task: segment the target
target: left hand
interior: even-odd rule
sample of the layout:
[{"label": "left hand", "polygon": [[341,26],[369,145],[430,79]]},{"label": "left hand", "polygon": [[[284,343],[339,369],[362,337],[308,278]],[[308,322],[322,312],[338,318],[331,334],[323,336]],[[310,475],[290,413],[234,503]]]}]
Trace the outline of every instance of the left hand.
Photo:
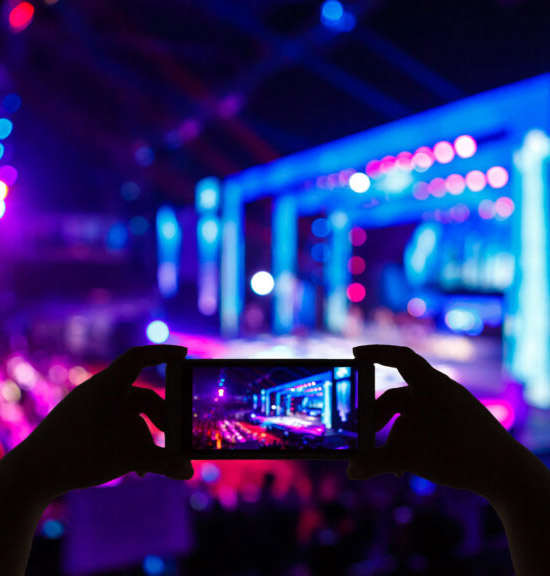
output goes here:
[{"label": "left hand", "polygon": [[23,451],[24,461],[32,463],[30,476],[37,479],[36,489],[48,500],[69,490],[101,484],[132,471],[157,473],[174,478],[189,479],[194,474],[191,463],[155,444],[146,423],[140,414],[146,414],[159,429],[165,430],[165,413],[164,400],[152,390],[131,386],[144,367],[185,359],[186,348],[167,345],[156,345],[132,348],[103,370],[76,388],[63,399],[16,450]]}]

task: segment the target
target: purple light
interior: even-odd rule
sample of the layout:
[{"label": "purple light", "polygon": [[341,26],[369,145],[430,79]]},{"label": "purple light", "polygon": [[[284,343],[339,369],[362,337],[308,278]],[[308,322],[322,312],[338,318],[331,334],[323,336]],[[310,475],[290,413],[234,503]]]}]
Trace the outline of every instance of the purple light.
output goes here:
[{"label": "purple light", "polygon": [[468,207],[464,204],[457,204],[450,209],[450,215],[453,220],[460,223],[464,222],[468,219],[470,215],[470,211]]},{"label": "purple light", "polygon": [[398,168],[404,171],[410,172],[413,168],[412,163],[412,159],[413,155],[409,152],[406,151],[399,153],[397,157],[396,164]]},{"label": "purple light", "polygon": [[426,304],[424,300],[420,298],[412,298],[407,305],[407,310],[410,315],[414,317],[422,317],[425,313],[427,308]]},{"label": "purple light", "polygon": [[515,421],[515,411],[513,406],[509,401],[498,399],[481,399],[482,403],[500,423],[505,428],[508,430],[512,427]]},{"label": "purple light", "polygon": [[15,183],[18,177],[18,171],[12,166],[8,165],[0,166],[0,180],[4,182],[6,185],[11,186]]},{"label": "purple light", "polygon": [[428,198],[430,193],[428,185],[426,182],[417,182],[414,187],[413,191],[413,195],[416,199],[420,200],[424,200]]}]

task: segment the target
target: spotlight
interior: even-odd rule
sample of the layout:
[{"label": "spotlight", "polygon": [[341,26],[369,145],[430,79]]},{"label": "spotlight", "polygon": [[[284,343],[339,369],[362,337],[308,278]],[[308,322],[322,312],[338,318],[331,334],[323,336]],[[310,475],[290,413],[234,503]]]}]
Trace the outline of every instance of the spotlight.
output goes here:
[{"label": "spotlight", "polygon": [[363,193],[367,191],[370,187],[370,180],[367,174],[361,172],[357,172],[350,176],[349,185],[352,190],[357,193]]},{"label": "spotlight", "polygon": [[272,276],[269,272],[263,271],[259,271],[252,276],[250,283],[252,289],[254,293],[262,296],[267,295],[273,291],[274,285],[274,280]]}]

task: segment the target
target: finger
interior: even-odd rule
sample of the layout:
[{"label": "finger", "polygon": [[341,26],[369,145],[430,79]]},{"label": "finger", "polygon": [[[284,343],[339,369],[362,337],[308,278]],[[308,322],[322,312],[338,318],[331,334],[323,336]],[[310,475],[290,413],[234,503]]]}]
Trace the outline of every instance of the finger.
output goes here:
[{"label": "finger", "polygon": [[437,372],[424,358],[417,354],[411,349],[406,347],[387,345],[367,345],[353,348],[354,356],[360,360],[396,368],[404,379],[408,383],[414,386],[422,386],[427,376]]},{"label": "finger", "polygon": [[187,348],[173,345],[151,345],[147,346],[135,347],[130,349],[114,361],[108,368],[108,369],[122,385],[130,385],[144,368],[164,363],[177,362],[185,359],[187,352]]},{"label": "finger", "polygon": [[405,413],[411,409],[411,389],[407,387],[393,388],[386,391],[375,401],[374,410],[375,430],[380,430],[389,422],[394,415]]},{"label": "finger", "polygon": [[182,457],[156,445],[151,445],[144,449],[140,457],[139,467],[135,468],[143,472],[149,472],[166,476],[171,478],[187,480],[193,477],[194,471],[192,464],[189,460],[184,460]]},{"label": "finger", "polygon": [[150,389],[135,386],[131,388],[131,392],[129,404],[131,409],[136,411],[139,414],[145,414],[153,423],[156,427],[163,431],[165,430],[166,418],[165,401],[154,391]]}]

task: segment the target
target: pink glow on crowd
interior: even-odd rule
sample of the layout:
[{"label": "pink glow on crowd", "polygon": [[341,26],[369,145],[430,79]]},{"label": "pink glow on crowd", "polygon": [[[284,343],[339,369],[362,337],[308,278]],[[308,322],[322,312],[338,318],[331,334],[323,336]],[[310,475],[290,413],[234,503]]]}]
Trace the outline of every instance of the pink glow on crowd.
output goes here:
[{"label": "pink glow on crowd", "polygon": [[473,137],[466,135],[461,135],[455,139],[454,143],[454,147],[457,155],[461,158],[470,158],[476,153],[477,149],[477,144]]},{"label": "pink glow on crowd", "polygon": [[454,159],[455,155],[455,151],[453,147],[450,142],[442,141],[437,143],[434,147],[433,153],[436,161],[442,164],[446,164],[450,162]]},{"label": "pink glow on crowd", "polygon": [[486,177],[484,173],[478,170],[472,170],[466,174],[465,178],[467,187],[473,192],[477,192],[482,190],[486,187],[487,183]]},{"label": "pink glow on crowd", "polygon": [[509,177],[508,173],[506,169],[500,166],[494,166],[487,171],[487,181],[490,187],[497,189],[503,188],[508,183]]}]

